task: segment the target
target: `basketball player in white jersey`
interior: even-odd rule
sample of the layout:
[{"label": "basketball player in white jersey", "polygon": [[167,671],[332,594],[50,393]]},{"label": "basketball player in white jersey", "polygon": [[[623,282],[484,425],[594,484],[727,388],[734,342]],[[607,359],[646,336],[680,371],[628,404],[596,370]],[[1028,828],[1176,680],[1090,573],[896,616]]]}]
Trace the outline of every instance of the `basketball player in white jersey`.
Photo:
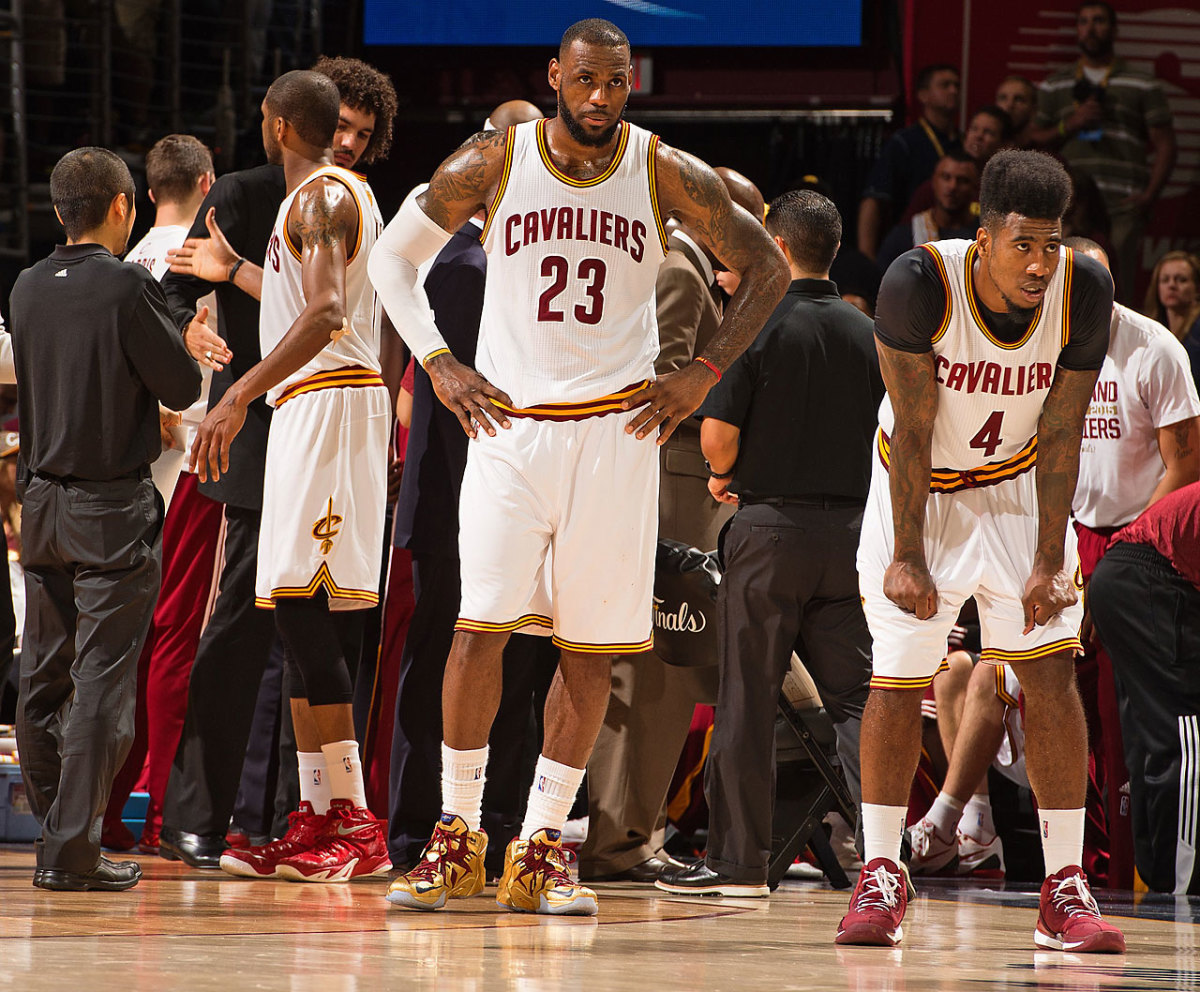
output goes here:
[{"label": "basketball player in white jersey", "polygon": [[[169,268],[168,252],[183,245],[200,205],[215,179],[210,151],[202,142],[190,135],[172,134],[160,139],[146,154],[146,173],[149,196],[156,208],[154,225],[128,253],[124,260],[146,267],[160,281]],[[154,481],[168,510],[186,453],[194,439],[194,431],[206,413],[212,369],[201,364],[203,378],[200,398],[182,414],[163,415],[164,431],[170,430],[173,443],[151,466]]]},{"label": "basketball player in white jersey", "polygon": [[1082,617],[1075,540],[1067,523],[1077,476],[1083,418],[1105,355],[1113,293],[1111,278],[1097,262],[1061,247],[1061,221],[1073,189],[1060,163],[1041,152],[1007,151],[992,157],[981,178],[981,225],[975,241],[945,241],[915,248],[892,263],[881,287],[875,330],[887,394],[881,406],[878,451],[858,556],[860,586],[874,643],[872,691],[864,714],[861,746],[865,864],[836,937],[838,944],[899,944],[908,892],[899,857],[908,796],[920,751],[920,700],[945,655],[946,638],[965,599],[974,595],[979,607],[985,663],[1014,665],[1026,694],[1026,767],[1038,805],[1046,874],[1034,938],[1036,946],[1080,952],[1121,952],[1125,946],[1122,932],[1102,919],[1081,868],[1086,780],[1086,726],[1072,666]]},{"label": "basketball player in white jersey", "polygon": [[[269,162],[283,165],[287,189],[268,248],[263,277],[260,331],[263,360],[236,382],[203,422],[191,456],[202,477],[228,469],[229,446],[243,423],[248,402],[265,392],[275,410],[268,439],[256,590],[260,606],[273,607],[298,697],[291,702],[303,782],[310,790],[283,841],[252,851],[256,858],[238,874],[320,882],[343,881],[389,870],[383,827],[366,808],[361,765],[351,715],[351,682],[345,660],[357,652],[362,610],[376,604],[384,517],[386,457],[391,410],[378,363],[380,311],[366,273],[366,259],[383,226],[369,186],[352,173],[333,165],[332,141],[338,121],[338,89],[324,74],[295,70],[274,81],[263,103],[263,140]],[[327,805],[323,819],[313,811]]]},{"label": "basketball player in white jersey", "polygon": [[[732,205],[723,183],[706,165],[622,120],[632,76],[628,38],[612,23],[594,18],[568,27],[548,72],[559,106],[555,117],[473,137],[441,165],[426,190],[409,195],[371,259],[371,276],[394,323],[428,372],[436,392],[473,439],[462,489],[460,517],[461,611],[443,685],[443,816],[418,866],[390,886],[388,901],[415,909],[438,909],[451,897],[473,896],[483,888],[486,839],[479,829],[489,730],[501,695],[501,652],[510,632],[550,634],[563,653],[546,705],[545,734],[521,836],[510,843],[496,902],[506,909],[557,914],[595,914],[596,894],[571,880],[561,848],[561,832],[608,704],[613,654],[643,651],[651,645],[651,591],[657,508],[657,450],[642,439],[664,441],[756,334],[788,285],[787,265],[757,220]],[[674,212],[743,280],[710,347],[687,368],[652,383],[657,341],[653,284],[666,249],[662,222]],[[475,372],[459,363],[442,342],[417,283],[417,265],[435,254],[480,207],[488,212],[482,239],[489,261]]]}]

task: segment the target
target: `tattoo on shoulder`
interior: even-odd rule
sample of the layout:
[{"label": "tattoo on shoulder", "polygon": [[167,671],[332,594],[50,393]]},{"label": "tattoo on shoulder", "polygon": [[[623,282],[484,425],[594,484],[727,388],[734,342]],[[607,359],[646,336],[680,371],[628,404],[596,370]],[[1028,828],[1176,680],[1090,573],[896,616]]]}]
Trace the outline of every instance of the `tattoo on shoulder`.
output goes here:
[{"label": "tattoo on shoulder", "polygon": [[317,183],[297,196],[296,207],[297,215],[293,222],[295,232],[304,247],[330,247],[337,243],[345,241],[347,237],[346,223],[341,210],[343,196],[348,195],[341,183]]},{"label": "tattoo on shoulder", "polygon": [[484,204],[489,182],[489,167],[496,150],[505,148],[508,133],[499,131],[482,131],[471,137],[443,162],[430,181],[429,187],[418,199],[428,218],[445,227],[452,218],[452,208],[465,205],[480,206]]},{"label": "tattoo on shoulder", "polygon": [[1186,420],[1173,425],[1172,429],[1176,446],[1176,454],[1180,457],[1189,457],[1193,451],[1193,433],[1195,420]]},{"label": "tattoo on shoulder", "polygon": [[496,130],[484,130],[473,135],[459,146],[460,151],[469,148],[489,148],[502,147],[506,144],[507,132]]}]

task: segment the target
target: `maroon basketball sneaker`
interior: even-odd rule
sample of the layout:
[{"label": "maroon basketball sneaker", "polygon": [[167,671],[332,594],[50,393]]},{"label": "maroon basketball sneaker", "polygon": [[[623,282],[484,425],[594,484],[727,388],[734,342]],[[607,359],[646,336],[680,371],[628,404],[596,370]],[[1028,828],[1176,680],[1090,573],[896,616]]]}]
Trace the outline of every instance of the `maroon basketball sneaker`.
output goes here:
[{"label": "maroon basketball sneaker", "polygon": [[1083,871],[1079,866],[1069,866],[1046,878],[1041,888],[1039,918],[1034,934],[1034,942],[1038,947],[1081,953],[1124,953],[1126,948],[1124,935],[1119,929],[1102,918]]},{"label": "maroon basketball sneaker", "polygon": [[289,815],[287,833],[281,838],[263,846],[227,849],[220,858],[220,867],[227,872],[236,876],[252,878],[269,878],[278,876],[278,865],[283,860],[312,848],[320,838],[326,822],[326,815],[315,813],[311,804],[305,801],[300,803],[299,809]]},{"label": "maroon basketball sneaker", "polygon": [[839,944],[882,946],[896,946],[903,937],[901,923],[905,913],[908,899],[908,882],[904,873],[892,860],[877,857],[863,868],[851,898],[849,911],[841,920],[835,942]]},{"label": "maroon basketball sneaker", "polygon": [[392,868],[386,846],[386,823],[379,820],[366,808],[354,806],[350,800],[334,798],[331,802],[323,830],[313,847],[278,862],[277,875],[292,881],[321,882],[342,882],[356,878],[386,873]]}]

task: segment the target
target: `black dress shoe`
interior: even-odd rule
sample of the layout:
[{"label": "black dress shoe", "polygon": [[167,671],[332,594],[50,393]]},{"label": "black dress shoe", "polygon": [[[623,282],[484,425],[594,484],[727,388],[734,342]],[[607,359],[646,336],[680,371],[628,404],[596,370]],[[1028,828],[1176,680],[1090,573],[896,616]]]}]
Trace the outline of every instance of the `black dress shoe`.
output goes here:
[{"label": "black dress shoe", "polygon": [[134,862],[114,863],[102,857],[96,867],[88,872],[73,872],[57,868],[41,867],[34,870],[33,886],[54,891],[121,891],[134,887],[140,881],[142,874],[140,866]]},{"label": "black dress shoe", "polygon": [[652,857],[622,871],[602,874],[589,875],[582,881],[593,882],[626,882],[644,884],[652,884],[659,878],[663,871],[672,868],[671,864],[656,857]]},{"label": "black dress shoe", "polygon": [[736,880],[711,870],[703,860],[693,865],[664,871],[655,883],[656,888],[670,893],[698,895],[713,895],[731,897],[768,897],[769,889],[765,881],[758,883]]},{"label": "black dress shoe", "polygon": [[159,855],[167,860],[180,861],[193,868],[210,869],[219,869],[221,856],[228,846],[223,835],[213,834],[208,835],[191,833],[163,825],[161,829],[159,841]]}]

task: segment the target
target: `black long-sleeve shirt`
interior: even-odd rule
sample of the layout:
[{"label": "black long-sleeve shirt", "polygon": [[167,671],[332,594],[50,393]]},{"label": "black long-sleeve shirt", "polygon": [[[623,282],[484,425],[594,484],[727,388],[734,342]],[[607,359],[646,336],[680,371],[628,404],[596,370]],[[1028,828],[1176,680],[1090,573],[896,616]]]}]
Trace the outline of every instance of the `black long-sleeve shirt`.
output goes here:
[{"label": "black long-sleeve shirt", "polygon": [[198,398],[202,380],[198,365],[187,353],[158,282],[145,267],[123,263],[98,243],[57,247],[50,256],[20,273],[10,297],[10,327],[19,388],[20,478],[24,483],[34,472],[61,478],[102,481],[135,475],[162,453],[158,404],[181,411]]},{"label": "black long-sleeve shirt", "polygon": [[[223,175],[216,180],[198,211],[188,238],[208,238],[205,218],[210,207],[216,208],[215,218],[233,249],[247,260],[261,266],[265,260],[266,248],[287,186],[280,166],[266,165]],[[213,374],[209,395],[210,411],[222,399],[227,389],[261,359],[259,335],[259,302],[229,282],[213,284],[192,276],[167,273],[161,281],[174,318],[181,332],[195,314],[197,300],[215,290],[218,304],[219,332],[233,353],[233,360],[221,371]],[[266,446],[271,410],[261,396],[249,405],[245,424],[231,446],[229,471],[200,485],[200,491],[209,498],[244,509],[261,510]]]}]

